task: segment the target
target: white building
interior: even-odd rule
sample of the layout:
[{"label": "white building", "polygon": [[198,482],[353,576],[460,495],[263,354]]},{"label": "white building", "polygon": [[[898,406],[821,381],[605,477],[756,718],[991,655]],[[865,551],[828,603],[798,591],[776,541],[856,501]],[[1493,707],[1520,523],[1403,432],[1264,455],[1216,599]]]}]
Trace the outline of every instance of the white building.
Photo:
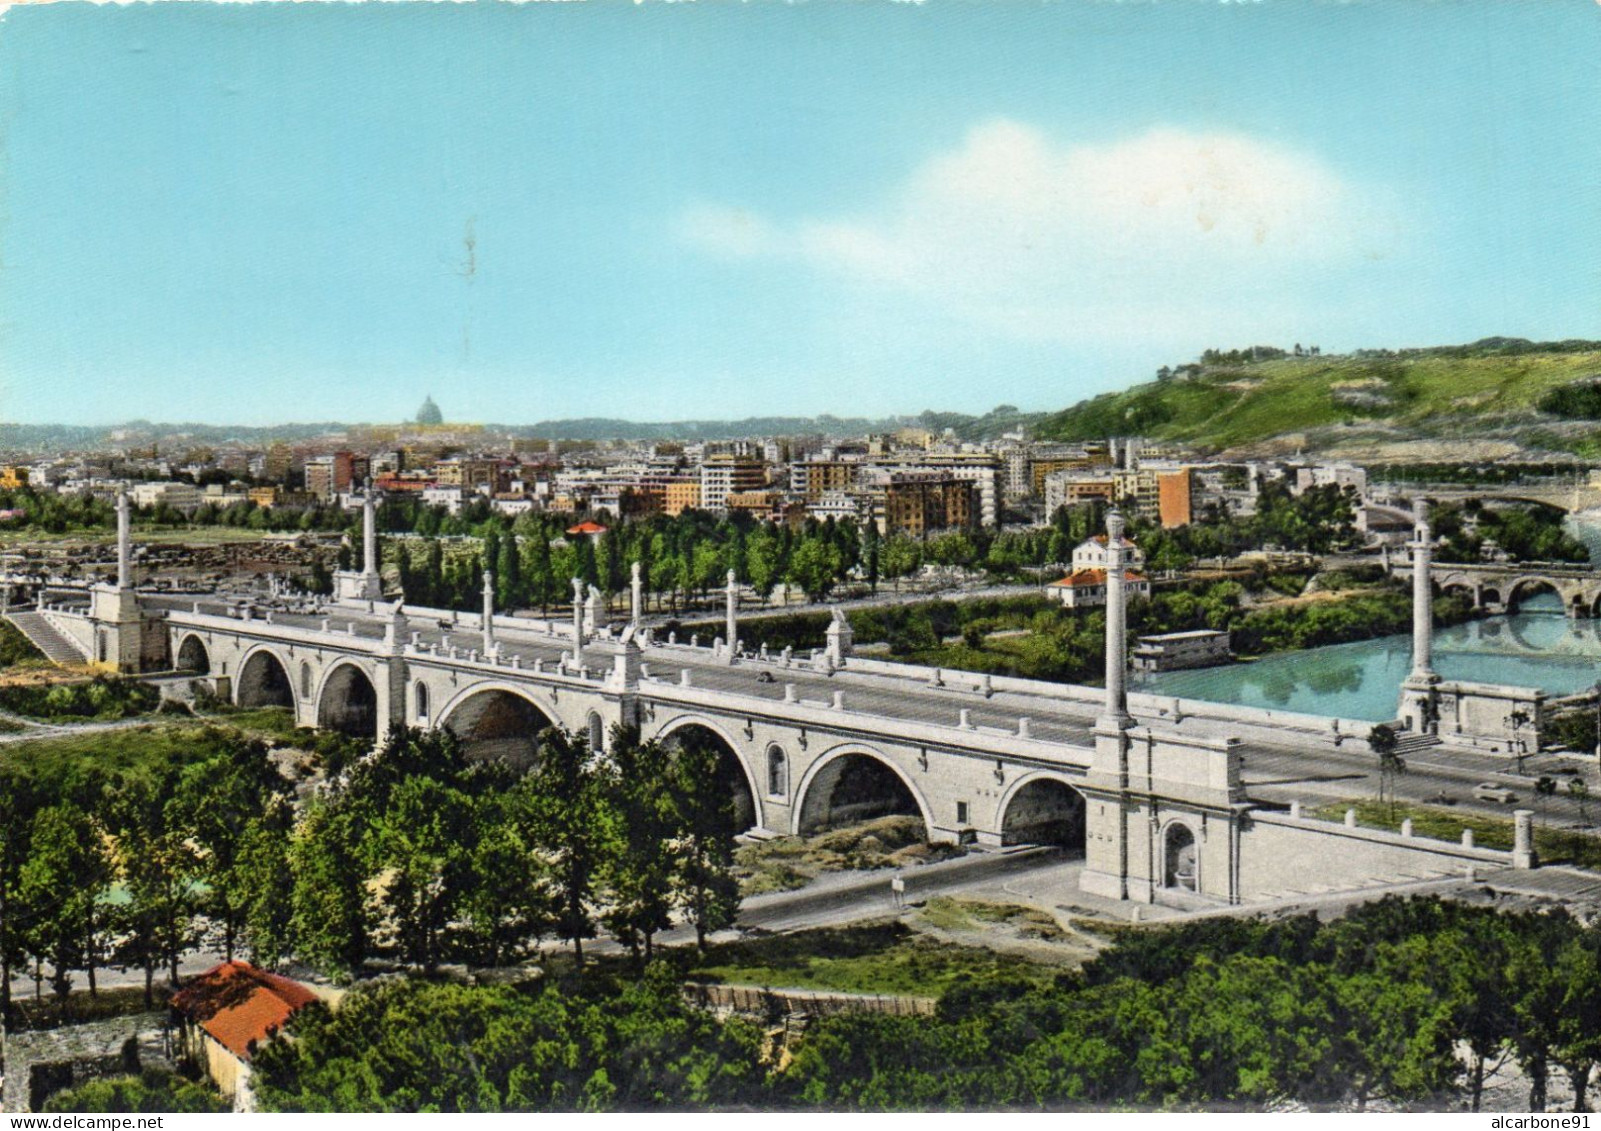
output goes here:
[{"label": "white building", "polygon": [[[1108,551],[1107,534],[1098,534],[1078,545],[1073,551],[1072,560],[1073,571],[1098,569],[1104,571],[1108,564]],[[1125,566],[1132,570],[1142,570],[1146,564],[1143,552],[1135,542],[1125,536],[1121,539]]]},{"label": "white building", "polygon": [[180,511],[192,511],[202,505],[203,499],[200,489],[190,482],[143,482],[134,484],[129,491],[131,502],[140,508],[149,508],[164,504]]}]

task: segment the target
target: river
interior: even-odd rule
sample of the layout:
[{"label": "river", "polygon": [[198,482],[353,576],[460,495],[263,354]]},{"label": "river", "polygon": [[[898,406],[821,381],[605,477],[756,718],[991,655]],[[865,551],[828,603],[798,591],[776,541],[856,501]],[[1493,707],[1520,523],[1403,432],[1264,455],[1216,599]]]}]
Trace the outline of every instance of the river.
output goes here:
[{"label": "river", "polygon": [[[1197,670],[1141,675],[1132,680],[1134,689],[1184,698],[1375,721],[1395,718],[1401,684],[1411,668],[1411,636],[1401,635],[1272,655],[1253,662]],[[1445,679],[1536,687],[1558,696],[1590,689],[1601,679],[1601,620],[1572,620],[1563,615],[1560,599],[1548,591],[1526,600],[1516,615],[1491,617],[1435,631],[1434,667]]]}]

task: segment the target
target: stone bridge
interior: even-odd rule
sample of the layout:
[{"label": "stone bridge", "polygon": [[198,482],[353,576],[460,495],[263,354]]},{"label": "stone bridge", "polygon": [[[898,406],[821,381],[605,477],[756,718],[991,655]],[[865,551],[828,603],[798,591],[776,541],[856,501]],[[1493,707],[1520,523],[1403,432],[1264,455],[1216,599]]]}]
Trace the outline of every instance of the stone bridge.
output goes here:
[{"label": "stone bridge", "polygon": [[[1576,618],[1589,618],[1601,615],[1601,573],[1590,567],[1556,563],[1481,563],[1467,564],[1437,563],[1432,566],[1432,584],[1441,594],[1460,593],[1471,599],[1474,608],[1493,613],[1517,611],[1521,603],[1542,592],[1552,592],[1558,596],[1567,615]],[[1395,576],[1411,578],[1412,570],[1409,563],[1392,563],[1391,571]]]},{"label": "stone bridge", "polygon": [[[552,725],[583,736],[602,753],[621,727],[637,728],[645,739],[708,744],[720,754],[714,788],[730,796],[740,824],[754,835],[800,834],[884,814],[919,818],[932,840],[1055,844],[1084,853],[1083,890],[1115,899],[1196,898],[1232,903],[1273,883],[1287,845],[1312,835],[1298,825],[1272,828],[1253,819],[1241,772],[1248,755],[1279,756],[1289,744],[1315,754],[1366,731],[1358,722],[1128,694],[1124,571],[1115,559],[1109,569],[1104,689],[942,671],[857,657],[845,617],[836,613],[826,647],[806,656],[745,651],[738,640],[737,587],[729,576],[725,634],[708,643],[653,640],[636,621],[642,604],[636,568],[633,622],[619,630],[601,623],[596,593],[575,584],[572,620],[568,623],[495,615],[489,576],[480,614],[412,608],[382,601],[369,499],[364,570],[337,575],[335,601],[317,610],[137,593],[130,582],[126,508],[119,506],[119,581],[93,590],[90,606],[39,610],[94,663],[119,672],[177,671],[241,707],[279,706],[302,724],[382,740],[398,728],[448,729],[472,756],[530,765],[540,732]],[[1428,666],[1427,527],[1420,521],[1423,568],[1415,671],[1402,691],[1401,708],[1423,735],[1438,729],[1441,686]],[[1121,557],[1122,517],[1108,515],[1109,543]],[[1406,859],[1435,852],[1413,842],[1393,849]]]}]

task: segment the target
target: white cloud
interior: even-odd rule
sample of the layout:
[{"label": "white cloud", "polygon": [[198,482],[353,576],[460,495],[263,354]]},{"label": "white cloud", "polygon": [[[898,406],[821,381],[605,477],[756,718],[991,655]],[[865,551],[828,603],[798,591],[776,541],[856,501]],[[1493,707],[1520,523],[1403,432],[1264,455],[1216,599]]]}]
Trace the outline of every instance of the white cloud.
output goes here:
[{"label": "white cloud", "polygon": [[683,216],[679,232],[691,243],[716,254],[738,258],[773,257],[796,260],[868,288],[901,293],[970,322],[1022,339],[1079,341],[1124,335],[1159,322],[1177,336],[1270,325],[1291,292],[1313,293],[1334,273],[1393,254],[1398,229],[1391,205],[1378,203],[1375,192],[1348,183],[1316,157],[1250,137],[1159,129],[1108,145],[1063,145],[1027,124],[998,119],[972,129],[959,147],[926,160],[873,215],[775,220],[744,210],[702,205]]}]

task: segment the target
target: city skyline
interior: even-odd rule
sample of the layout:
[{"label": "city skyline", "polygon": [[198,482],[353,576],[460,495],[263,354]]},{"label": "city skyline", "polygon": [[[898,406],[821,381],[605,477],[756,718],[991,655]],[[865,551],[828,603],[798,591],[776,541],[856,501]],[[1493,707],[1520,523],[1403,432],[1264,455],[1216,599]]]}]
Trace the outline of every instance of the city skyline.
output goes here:
[{"label": "city skyline", "polygon": [[888,5],[854,7],[508,6],[51,6],[7,11],[0,38],[6,97],[6,218],[0,230],[0,419],[28,423],[107,424],[136,418],[251,423],[404,420],[430,390],[457,420],[532,421],[595,416],[657,421],[785,415],[891,416],[931,409],[980,414],[1002,402],[1041,412],[1131,384],[1209,347],[1302,341],[1332,350],[1461,342],[1496,334],[1541,338],[1595,337],[1601,198],[1585,145],[1601,101],[1592,67],[1601,15],[1594,6],[1065,5],[1045,9]]}]

